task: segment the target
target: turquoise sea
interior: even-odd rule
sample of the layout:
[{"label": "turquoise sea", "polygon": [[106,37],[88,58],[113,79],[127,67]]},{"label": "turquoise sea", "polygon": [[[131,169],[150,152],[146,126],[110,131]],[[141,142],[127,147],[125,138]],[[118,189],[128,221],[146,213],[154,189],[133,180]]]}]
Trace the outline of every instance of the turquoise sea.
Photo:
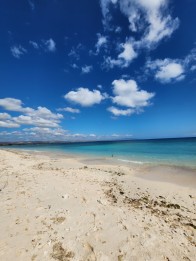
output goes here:
[{"label": "turquoise sea", "polygon": [[178,138],[174,139],[167,139],[145,140],[117,141],[88,142],[73,143],[44,144],[20,145],[7,147],[10,148],[15,148],[25,150],[56,152],[64,153],[77,154],[95,157],[112,157],[117,160],[121,161],[130,162],[137,164],[153,163],[182,166],[187,166],[196,169],[196,138]]}]

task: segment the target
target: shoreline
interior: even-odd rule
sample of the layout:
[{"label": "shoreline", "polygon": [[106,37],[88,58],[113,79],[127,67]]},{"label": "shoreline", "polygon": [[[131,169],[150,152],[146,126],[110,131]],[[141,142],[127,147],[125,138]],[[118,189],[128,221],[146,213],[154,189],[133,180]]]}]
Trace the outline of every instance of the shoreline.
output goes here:
[{"label": "shoreline", "polygon": [[[88,163],[84,158],[77,158],[68,156],[52,155],[14,151],[0,150],[0,205],[1,209],[0,216],[0,259],[8,261],[21,261],[25,260],[38,261],[62,261],[66,260],[71,261],[102,260],[111,261],[115,260],[126,261],[132,260],[136,261],[157,260],[161,261],[170,260],[182,261],[186,260],[193,261],[196,255],[196,224],[195,219],[196,207],[195,203],[196,195],[196,189],[190,186],[181,186],[177,184],[142,178],[148,169],[141,166],[118,164],[96,164],[98,161]],[[155,168],[152,172],[157,173]]]},{"label": "shoreline", "polygon": [[176,161],[162,161],[158,160],[150,161],[144,161],[140,158],[134,159],[130,159],[126,157],[128,156],[116,155],[99,155],[87,153],[71,152],[57,150],[51,151],[53,150],[42,150],[28,149],[14,148],[4,147],[0,147],[0,150],[11,151],[15,151],[20,152],[18,151],[29,153],[35,153],[53,155],[58,155],[64,157],[64,156],[68,157],[70,156],[75,158],[96,159],[107,159],[107,160],[112,162],[113,160],[116,164],[116,159],[118,162],[137,165],[156,166],[156,165],[165,166],[177,167],[181,168],[195,170],[196,172],[196,165],[188,164],[188,162],[185,162],[185,164],[179,164],[178,165]]},{"label": "shoreline", "polygon": [[189,186],[196,189],[196,169],[191,166],[181,166],[177,165],[165,164],[157,162],[151,163],[143,163],[135,161],[123,160],[119,159],[115,157],[108,157],[91,155],[87,155],[75,153],[67,153],[55,151],[37,151],[33,150],[11,149],[2,149],[9,152],[24,153],[30,154],[34,155],[47,156],[51,158],[70,159],[75,159],[75,160],[88,165],[122,166],[129,167],[133,168],[135,172],[135,176],[137,176],[143,179],[154,181],[158,181],[176,184],[182,186]]}]

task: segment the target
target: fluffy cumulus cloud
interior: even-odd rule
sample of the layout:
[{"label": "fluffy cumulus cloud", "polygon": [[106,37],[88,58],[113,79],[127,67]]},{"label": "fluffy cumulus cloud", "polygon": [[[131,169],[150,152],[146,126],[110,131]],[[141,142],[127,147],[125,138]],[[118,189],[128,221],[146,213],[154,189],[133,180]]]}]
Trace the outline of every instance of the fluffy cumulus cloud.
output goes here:
[{"label": "fluffy cumulus cloud", "polygon": [[13,98],[3,98],[5,99],[0,99],[0,107],[1,107],[6,110],[10,111],[23,112],[30,112],[34,109],[32,109],[28,107],[23,107],[22,104],[23,104],[21,100]]},{"label": "fluffy cumulus cloud", "polygon": [[54,140],[60,140],[66,138],[67,132],[68,131],[61,128],[56,128],[38,127],[34,127],[32,128],[25,128],[23,131],[24,134],[29,137],[33,138],[35,140]]},{"label": "fluffy cumulus cloud", "polygon": [[3,120],[5,121],[0,120],[0,127],[5,128],[16,128],[20,127],[20,125],[10,120]]},{"label": "fluffy cumulus cloud", "polygon": [[162,83],[168,83],[174,81],[179,81],[184,79],[185,75],[185,66],[183,62],[184,61],[168,59],[161,60],[157,59],[159,60],[152,61],[148,61],[146,65],[147,70],[153,71],[155,79],[161,82]]},{"label": "fluffy cumulus cloud", "polygon": [[188,73],[191,73],[196,67],[196,48],[193,48],[184,58],[180,59],[171,59],[169,58],[152,60],[148,60],[145,65],[145,72],[147,76],[153,74],[155,79],[160,82],[163,83],[168,83],[178,81],[180,81],[184,79]]},{"label": "fluffy cumulus cloud", "polygon": [[11,118],[11,116],[7,113],[0,113],[0,120],[6,120]]},{"label": "fluffy cumulus cloud", "polygon": [[18,128],[20,125],[16,123],[11,120],[10,119],[12,118],[10,114],[6,113],[0,113],[0,127],[5,128]]},{"label": "fluffy cumulus cloud", "polygon": [[26,115],[21,115],[17,117],[14,117],[13,120],[17,123],[21,125],[33,125],[41,127],[59,127],[58,122],[57,122],[53,120],[37,117],[33,117]]},{"label": "fluffy cumulus cloud", "polygon": [[54,120],[58,120],[63,118],[63,115],[62,115],[58,113],[56,114],[57,113],[53,113],[48,109],[44,107],[39,106],[36,110],[33,110],[28,113],[29,116],[39,118],[49,119],[52,120],[50,119]]},{"label": "fluffy cumulus cloud", "polygon": [[178,81],[184,79],[184,70],[182,65],[177,63],[169,63],[169,64],[161,66],[158,72],[156,73],[155,78],[156,78],[162,82],[169,82],[173,79],[174,79]]},{"label": "fluffy cumulus cloud", "polygon": [[58,128],[38,127],[32,127],[30,128],[25,128],[21,130],[17,131],[6,131],[0,132],[0,141],[62,141],[67,140],[68,135],[68,131],[63,129],[59,127]]},{"label": "fluffy cumulus cloud", "polygon": [[51,127],[53,128],[58,127],[60,122],[63,117],[63,115],[58,113],[52,113],[49,109],[40,106],[36,109],[21,106],[23,105],[22,101],[17,99],[11,98],[3,98],[5,99],[0,99],[0,105],[4,110],[23,113],[23,114],[18,116],[12,117],[7,113],[0,113],[0,120],[1,122],[0,127],[15,128],[20,126],[21,125],[29,125],[41,127]]},{"label": "fluffy cumulus cloud", "polygon": [[121,80],[116,80],[112,82],[113,88],[113,97],[111,97],[113,103],[119,106],[128,107],[128,109],[121,109],[113,106],[108,108],[107,110],[111,112],[113,115],[118,116],[128,116],[143,111],[143,108],[150,105],[150,101],[154,96],[156,94],[148,92],[144,90],[140,90],[135,80],[129,80],[119,79]]},{"label": "fluffy cumulus cloud", "polygon": [[124,43],[126,44],[122,44],[123,51],[118,55],[119,60],[120,59],[124,59],[126,63],[127,62],[128,63],[132,61],[137,55],[133,48],[133,45],[129,42]]},{"label": "fluffy cumulus cloud", "polygon": [[130,109],[131,108],[127,109],[120,109],[113,106],[109,107],[108,109],[106,109],[114,115],[117,116],[129,116],[134,113],[134,110]]},{"label": "fluffy cumulus cloud", "polygon": [[86,74],[90,73],[93,69],[94,68],[90,65],[88,65],[90,66],[86,65],[82,67],[82,74]]},{"label": "fluffy cumulus cloud", "polygon": [[127,80],[122,79],[118,80],[114,80],[112,84],[113,85],[113,89],[114,97],[112,97],[112,100],[115,104],[132,108],[139,108],[143,107],[148,106],[151,98],[154,97],[154,93],[150,93],[144,90],[139,90],[137,83],[133,80]]},{"label": "fluffy cumulus cloud", "polygon": [[10,50],[11,50],[11,53],[15,58],[20,59],[22,55],[23,56],[26,52],[27,54],[27,50],[23,47],[21,45],[15,46],[17,45],[13,46],[12,46]]},{"label": "fluffy cumulus cloud", "polygon": [[80,87],[75,91],[71,91],[67,93],[64,97],[65,99],[69,101],[80,105],[84,107],[88,107],[94,105],[94,104],[98,104],[107,97],[98,90],[92,90],[92,91],[87,88]]},{"label": "fluffy cumulus cloud", "polygon": [[[116,139],[116,137],[127,138],[127,135],[110,135],[104,136],[97,135],[93,133],[88,134],[76,133],[69,133],[69,131],[64,129],[60,126],[61,120],[63,119],[63,115],[59,113],[55,113],[49,110],[48,108],[39,106],[37,109],[25,107],[22,101],[18,99],[12,98],[5,98],[0,100],[0,106],[3,112],[0,112],[0,128],[14,129],[18,128],[18,130],[4,130],[0,132],[0,142],[27,141],[82,141],[111,139]],[[65,98],[71,101],[79,104],[83,106],[91,106],[95,104],[99,104],[102,100],[108,97],[106,94],[102,94],[97,90],[90,90],[86,88],[79,88],[74,92],[70,92],[65,95]],[[120,109],[113,106],[107,109],[111,112],[116,116],[127,115],[132,114],[132,108],[124,109]],[[65,111],[71,113],[80,113],[80,110],[75,108],[67,107],[66,108],[58,109],[58,111]],[[3,111],[8,111],[14,112],[14,116],[11,114]]]},{"label": "fluffy cumulus cloud", "polygon": [[58,127],[59,125],[60,119],[64,118],[62,117],[64,116],[58,113],[53,113],[48,109],[44,107],[39,107],[35,110],[33,109],[25,115],[21,115],[17,117],[14,117],[13,120],[17,123],[23,125],[32,125],[40,127]]}]

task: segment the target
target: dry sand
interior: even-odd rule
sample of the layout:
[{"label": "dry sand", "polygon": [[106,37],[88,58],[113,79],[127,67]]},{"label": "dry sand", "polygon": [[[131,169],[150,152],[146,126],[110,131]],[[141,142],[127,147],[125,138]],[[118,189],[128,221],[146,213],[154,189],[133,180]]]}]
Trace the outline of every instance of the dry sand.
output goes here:
[{"label": "dry sand", "polygon": [[[196,186],[195,179],[191,177],[191,184],[186,183],[180,184],[169,183],[169,172],[166,180],[154,180],[142,166],[112,164],[97,164],[70,157],[60,157],[41,154],[31,154],[27,152],[0,150],[0,261],[37,261],[52,260],[63,261],[68,260],[95,261],[137,261],[150,260],[159,261],[163,260],[180,261],[195,260],[196,254],[196,213]],[[154,174],[159,169],[153,168]]]}]

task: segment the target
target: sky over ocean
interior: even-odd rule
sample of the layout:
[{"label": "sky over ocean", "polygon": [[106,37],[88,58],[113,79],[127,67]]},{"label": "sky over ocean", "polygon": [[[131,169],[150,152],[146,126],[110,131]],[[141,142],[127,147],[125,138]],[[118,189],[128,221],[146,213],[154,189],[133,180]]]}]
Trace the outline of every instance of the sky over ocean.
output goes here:
[{"label": "sky over ocean", "polygon": [[7,0],[0,3],[0,104],[0,141],[41,140],[91,140],[143,138],[191,137],[196,136],[196,17],[196,0],[190,0],[79,0],[41,0],[21,0],[17,1]]}]

